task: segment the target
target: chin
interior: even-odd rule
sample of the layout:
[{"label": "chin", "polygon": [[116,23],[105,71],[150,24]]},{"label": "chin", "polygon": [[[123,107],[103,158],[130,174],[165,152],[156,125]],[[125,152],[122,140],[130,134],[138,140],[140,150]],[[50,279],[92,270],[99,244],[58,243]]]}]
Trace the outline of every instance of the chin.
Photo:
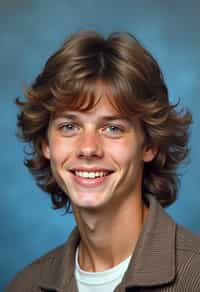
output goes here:
[{"label": "chin", "polygon": [[73,205],[77,208],[89,209],[93,210],[95,209],[99,209],[103,207],[104,205],[105,207],[106,202],[102,200],[100,201],[95,200],[91,200],[91,198],[85,198],[83,199],[82,197],[82,200],[78,199],[71,200],[73,201]]},{"label": "chin", "polygon": [[103,205],[97,202],[87,201],[82,202],[78,201],[80,202],[74,203],[76,207],[77,206],[79,208],[95,209],[100,207]]}]

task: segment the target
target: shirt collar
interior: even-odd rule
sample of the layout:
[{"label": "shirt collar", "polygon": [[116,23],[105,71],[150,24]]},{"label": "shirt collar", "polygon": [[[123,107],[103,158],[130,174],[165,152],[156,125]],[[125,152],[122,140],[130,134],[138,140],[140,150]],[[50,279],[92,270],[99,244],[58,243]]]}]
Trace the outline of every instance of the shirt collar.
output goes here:
[{"label": "shirt collar", "polygon": [[[153,196],[149,195],[147,197],[149,204],[149,210],[147,215],[139,238],[128,268],[124,276],[120,285],[121,287],[144,286],[152,286],[166,284],[172,281],[175,276],[175,240],[176,224],[163,209]],[[40,287],[48,289],[53,289],[60,292],[64,291],[77,292],[76,282],[74,277],[75,255],[76,248],[80,240],[80,236],[77,226],[70,236],[67,242],[52,253],[52,251],[47,257],[42,269],[45,272],[41,272],[40,279]]]}]

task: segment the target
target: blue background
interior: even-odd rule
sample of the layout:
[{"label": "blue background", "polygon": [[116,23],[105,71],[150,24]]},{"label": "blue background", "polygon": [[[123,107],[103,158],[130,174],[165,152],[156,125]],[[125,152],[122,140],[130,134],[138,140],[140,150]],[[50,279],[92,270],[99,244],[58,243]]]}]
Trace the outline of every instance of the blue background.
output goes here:
[{"label": "blue background", "polygon": [[28,0],[6,0],[0,2],[0,101],[1,117],[0,126],[1,136],[0,151],[1,155],[0,164],[0,177],[1,193],[0,216],[1,229],[0,240],[0,291],[16,272],[36,258],[65,240],[75,224],[72,215],[63,215],[63,211],[53,211],[47,194],[42,193],[35,185],[34,181],[23,165],[23,144],[18,141],[15,136],[16,128],[16,116],[17,110],[13,102],[16,96],[22,96],[24,84],[30,83],[40,71],[46,60],[60,45],[69,34],[81,29],[95,29],[105,34],[115,31],[128,31],[135,34],[138,38],[153,54],[160,64],[169,88],[170,98],[173,103],[180,97],[183,104],[187,106],[192,111],[194,120],[191,130],[191,146],[190,164],[184,171],[179,198],[176,204],[169,208],[168,212],[180,223],[200,234],[200,207],[199,184],[200,179],[199,170],[200,158],[199,154],[200,102],[199,94],[200,90],[200,1],[193,0],[189,1],[127,0],[122,1],[112,0],[92,0],[60,0],[54,1]]}]

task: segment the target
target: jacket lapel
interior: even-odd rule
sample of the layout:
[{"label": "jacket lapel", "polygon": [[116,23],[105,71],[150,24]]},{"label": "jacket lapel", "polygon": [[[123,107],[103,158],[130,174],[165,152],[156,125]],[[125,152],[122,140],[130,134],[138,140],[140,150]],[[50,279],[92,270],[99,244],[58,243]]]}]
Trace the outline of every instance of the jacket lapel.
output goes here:
[{"label": "jacket lapel", "polygon": [[52,252],[46,261],[46,268],[44,265],[43,271],[44,271],[41,275],[41,279],[38,287],[48,290],[46,291],[53,290],[61,292],[78,292],[74,275],[74,271],[75,251],[80,239],[78,228],[76,227],[72,232],[69,238],[65,244],[54,251],[52,255]]},{"label": "jacket lapel", "polygon": [[133,255],[128,268],[120,285],[120,287],[142,287],[162,285],[172,282],[175,277],[175,247],[176,225],[169,215],[166,213],[153,196],[149,195],[147,197],[150,207],[149,212],[145,220],[141,234],[138,241]]}]

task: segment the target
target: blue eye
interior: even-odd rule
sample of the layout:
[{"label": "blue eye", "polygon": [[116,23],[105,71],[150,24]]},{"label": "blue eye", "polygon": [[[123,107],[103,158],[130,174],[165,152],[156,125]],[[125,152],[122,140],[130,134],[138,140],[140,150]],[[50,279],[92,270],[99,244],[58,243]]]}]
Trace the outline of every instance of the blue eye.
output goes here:
[{"label": "blue eye", "polygon": [[64,131],[65,130],[70,131],[74,129],[74,125],[70,124],[66,124],[61,127]]},{"label": "blue eye", "polygon": [[61,132],[68,134],[66,133],[72,133],[76,131],[77,131],[77,126],[75,124],[71,123],[66,123],[62,125],[58,128],[62,131]]},{"label": "blue eye", "polygon": [[111,129],[112,132],[115,132],[118,131],[116,132],[121,131],[121,129],[115,126],[110,126],[107,128]]},{"label": "blue eye", "polygon": [[111,135],[115,134],[119,134],[123,133],[123,129],[120,127],[114,125],[110,125],[106,127],[105,130],[107,134],[113,134]]}]

